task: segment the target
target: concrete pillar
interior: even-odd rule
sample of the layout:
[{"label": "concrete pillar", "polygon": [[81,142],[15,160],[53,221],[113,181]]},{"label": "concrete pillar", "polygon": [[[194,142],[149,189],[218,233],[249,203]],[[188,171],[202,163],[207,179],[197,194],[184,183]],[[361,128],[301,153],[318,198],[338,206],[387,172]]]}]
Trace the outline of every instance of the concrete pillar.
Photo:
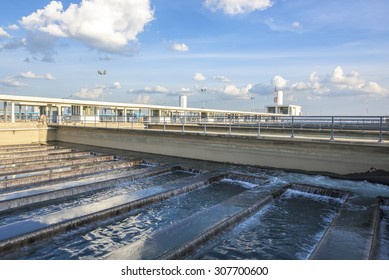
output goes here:
[{"label": "concrete pillar", "polygon": [[62,107],[61,105],[57,105],[57,111],[58,109],[57,118],[57,123],[61,123],[60,122],[62,118],[63,113],[62,112]]},{"label": "concrete pillar", "polygon": [[7,101],[4,101],[4,122],[8,121],[7,120],[7,108],[8,104]]},{"label": "concrete pillar", "polygon": [[11,102],[11,123],[15,123],[15,103],[13,102]]},{"label": "concrete pillar", "polygon": [[53,119],[53,109],[52,105],[48,105],[48,111],[47,109],[48,115],[48,122],[51,123],[52,123]]},{"label": "concrete pillar", "polygon": [[22,106],[23,105],[19,104],[19,120],[22,121]]}]

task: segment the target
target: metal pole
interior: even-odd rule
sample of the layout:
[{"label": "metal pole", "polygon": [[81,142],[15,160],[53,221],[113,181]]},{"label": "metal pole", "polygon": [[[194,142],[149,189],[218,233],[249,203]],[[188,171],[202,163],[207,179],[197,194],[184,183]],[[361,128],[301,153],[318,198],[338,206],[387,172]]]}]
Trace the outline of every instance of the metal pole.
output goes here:
[{"label": "metal pole", "polygon": [[259,116],[258,121],[258,130],[257,139],[260,139],[260,134],[261,126],[260,128],[261,124],[261,116]]},{"label": "metal pole", "polygon": [[166,119],[165,121],[166,116],[164,114],[164,119],[163,132],[165,132],[166,128]]},{"label": "metal pole", "polygon": [[185,117],[182,117],[182,134],[184,134],[185,130]]},{"label": "metal pole", "polygon": [[292,121],[291,134],[291,138],[294,138],[294,116],[292,116]]},{"label": "metal pole", "polygon": [[206,118],[204,118],[204,134],[206,134]]},{"label": "metal pole", "polygon": [[377,142],[382,143],[382,130],[383,118],[381,115],[380,120],[380,126],[379,141]]},{"label": "metal pole", "polygon": [[330,141],[334,141],[334,117],[331,117],[332,121],[331,122],[331,134]]},{"label": "metal pole", "polygon": [[232,121],[230,116],[229,121],[229,135],[231,135],[231,129]]}]

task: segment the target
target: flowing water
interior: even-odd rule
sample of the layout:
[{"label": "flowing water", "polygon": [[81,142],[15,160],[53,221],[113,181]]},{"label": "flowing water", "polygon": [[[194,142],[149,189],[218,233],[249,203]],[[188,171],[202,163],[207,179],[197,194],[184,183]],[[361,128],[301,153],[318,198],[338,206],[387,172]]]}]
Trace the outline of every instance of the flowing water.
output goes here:
[{"label": "flowing water", "polygon": [[[337,233],[334,240],[339,246],[327,253],[326,257],[340,259],[359,259],[367,257],[365,252],[371,238],[372,218],[378,196],[389,197],[389,186],[361,181],[340,180],[318,175],[311,175],[245,166],[239,166],[155,156],[137,153],[126,152],[126,156],[147,160],[161,164],[176,164],[185,168],[153,176],[132,180],[74,196],[65,197],[37,205],[33,204],[0,214],[0,228],[18,224],[28,226],[27,222],[58,214],[70,212],[79,208],[97,205],[144,190],[146,196],[148,190],[153,190],[171,185],[178,189],[187,184],[191,184],[204,174],[220,174],[213,179],[201,186],[165,198],[155,191],[149,193],[156,196],[155,202],[131,208],[126,211],[54,233],[29,245],[19,244],[9,248],[4,242],[0,242],[0,259],[99,259],[116,250],[139,243],[141,247],[143,239],[154,236],[168,236],[169,230],[176,229],[180,232],[190,232],[192,227],[199,228],[200,224],[194,223],[208,218],[207,213],[228,221],[256,202],[251,200],[246,191],[251,191],[257,200],[264,199],[264,205],[249,211],[235,222],[221,226],[220,221],[215,221],[214,228],[204,228],[204,232],[218,228],[210,239],[203,242],[192,252],[182,257],[189,259],[308,259],[321,243],[334,237],[331,233]],[[75,179],[49,183],[35,184],[31,187],[0,189],[0,201],[12,201],[20,196],[32,197],[40,192],[94,183],[121,176],[127,172],[139,168],[148,169],[143,165],[93,174],[85,174]],[[378,238],[377,259],[389,259],[389,209],[387,205],[381,205]],[[19,178],[51,172],[47,171],[19,173]],[[303,186],[311,186],[329,191],[311,191]],[[184,246],[177,240],[169,240],[173,245]],[[248,200],[243,204],[241,195],[246,193]],[[329,195],[334,190],[342,195],[338,197]],[[102,151],[114,152],[120,156],[120,151],[108,149]],[[65,171],[72,167],[59,168],[58,172]],[[18,239],[10,233],[10,241]],[[181,224],[189,228],[178,229]],[[213,211],[223,212],[218,216]],[[293,190],[293,184],[300,187]],[[330,255],[336,250],[336,256]],[[343,227],[337,227],[339,222]],[[201,239],[201,235],[195,237]]]},{"label": "flowing water", "polygon": [[193,258],[206,259],[306,259],[310,254],[325,230],[333,220],[342,201],[341,200],[289,190],[287,192],[264,209],[260,211],[225,235],[219,239],[218,244],[206,247]]}]

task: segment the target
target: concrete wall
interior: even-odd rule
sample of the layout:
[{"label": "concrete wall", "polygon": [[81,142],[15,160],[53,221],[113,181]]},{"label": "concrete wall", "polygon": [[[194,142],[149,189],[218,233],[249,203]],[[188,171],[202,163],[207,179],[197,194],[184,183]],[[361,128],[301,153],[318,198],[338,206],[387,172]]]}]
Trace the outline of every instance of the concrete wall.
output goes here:
[{"label": "concrete wall", "polygon": [[[368,179],[369,175],[374,175],[374,170],[381,170],[389,172],[389,146],[384,144],[368,144],[306,141],[286,139],[260,139],[240,137],[206,136],[199,134],[166,133],[155,131],[146,131],[90,128],[64,127],[58,127],[56,134],[56,140],[66,142],[122,149],[143,152],[228,163],[253,165],[257,166],[323,173],[330,173],[342,175],[356,173],[365,173],[357,179]],[[389,181],[387,174],[382,178]]]},{"label": "concrete wall", "polygon": [[46,127],[41,128],[16,128],[0,129],[0,145],[15,145],[22,144],[41,143],[45,143],[49,141],[55,140],[56,136],[55,133],[55,129]]}]

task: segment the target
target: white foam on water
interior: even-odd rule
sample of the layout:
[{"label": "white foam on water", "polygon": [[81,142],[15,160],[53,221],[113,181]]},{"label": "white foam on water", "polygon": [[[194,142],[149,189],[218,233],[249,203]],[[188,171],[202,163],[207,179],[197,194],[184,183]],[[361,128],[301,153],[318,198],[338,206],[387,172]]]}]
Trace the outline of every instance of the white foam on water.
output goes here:
[{"label": "white foam on water", "polygon": [[235,183],[240,185],[248,189],[252,189],[258,186],[259,185],[248,182],[239,180],[235,180],[226,178],[224,179],[222,179],[221,182],[231,183]]}]

